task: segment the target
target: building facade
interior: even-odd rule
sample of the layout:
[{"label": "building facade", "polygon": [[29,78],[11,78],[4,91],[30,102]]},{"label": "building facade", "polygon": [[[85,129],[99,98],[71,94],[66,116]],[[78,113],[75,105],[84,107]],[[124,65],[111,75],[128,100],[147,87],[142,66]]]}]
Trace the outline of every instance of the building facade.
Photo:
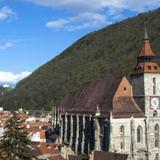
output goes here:
[{"label": "building facade", "polygon": [[73,151],[77,154],[90,154],[93,150],[106,151],[117,153],[130,154],[130,159],[137,160],[160,160],[160,68],[155,60],[155,56],[151,48],[147,33],[146,29],[142,48],[137,57],[137,61],[129,82],[126,77],[121,78],[119,77],[110,77],[87,82],[76,92],[68,94],[64,99],[60,105],[59,108],[60,138],[61,143],[70,146]]}]

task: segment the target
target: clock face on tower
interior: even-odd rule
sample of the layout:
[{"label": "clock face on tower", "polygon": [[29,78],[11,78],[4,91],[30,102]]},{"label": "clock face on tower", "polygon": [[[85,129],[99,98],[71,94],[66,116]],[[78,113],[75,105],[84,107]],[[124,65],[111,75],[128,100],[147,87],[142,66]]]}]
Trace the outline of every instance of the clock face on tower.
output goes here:
[{"label": "clock face on tower", "polygon": [[157,97],[152,97],[151,100],[151,108],[155,110],[159,108],[160,107],[159,104],[160,106],[159,98]]}]

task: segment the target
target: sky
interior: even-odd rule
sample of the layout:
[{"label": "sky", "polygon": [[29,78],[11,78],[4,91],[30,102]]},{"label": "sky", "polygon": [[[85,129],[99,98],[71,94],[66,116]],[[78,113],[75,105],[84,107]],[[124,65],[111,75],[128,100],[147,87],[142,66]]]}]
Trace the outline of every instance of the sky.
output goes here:
[{"label": "sky", "polygon": [[155,9],[160,7],[160,0],[145,0],[141,1],[137,0],[0,0],[0,84],[15,84],[22,79],[29,75],[35,70],[39,67],[59,54],[77,40],[83,36],[91,32],[95,31],[113,23],[118,22],[129,17],[132,17],[140,13]]}]

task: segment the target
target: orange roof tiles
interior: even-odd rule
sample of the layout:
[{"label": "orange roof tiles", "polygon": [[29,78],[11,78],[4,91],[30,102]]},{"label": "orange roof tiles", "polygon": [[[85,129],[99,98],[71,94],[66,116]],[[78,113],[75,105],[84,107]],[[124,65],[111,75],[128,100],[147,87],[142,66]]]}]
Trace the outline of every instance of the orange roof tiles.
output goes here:
[{"label": "orange roof tiles", "polygon": [[113,100],[113,105],[112,114],[114,118],[127,118],[132,116],[135,117],[143,117],[144,115],[143,113],[138,106],[134,100],[132,96],[132,87],[130,83],[129,82],[126,77],[123,77],[115,94]]},{"label": "orange roof tiles", "polygon": [[139,73],[137,74],[144,73],[160,73],[160,68],[157,63],[151,62],[147,62],[143,63],[139,63],[136,67],[135,66],[134,73]]},{"label": "orange roof tiles", "polygon": [[138,54],[139,58],[141,56],[154,56],[154,54],[151,48],[150,43],[148,39],[146,39],[146,41],[145,39],[141,50],[140,51],[139,56]]},{"label": "orange roof tiles", "polygon": [[38,157],[40,156],[44,156],[47,158],[45,159],[54,160],[63,160],[65,159],[61,156],[60,151],[60,145],[51,143],[47,144],[49,143],[37,143],[37,144],[33,146],[35,151],[36,152]]},{"label": "orange roof tiles", "polygon": [[132,96],[132,87],[130,83],[129,82],[126,77],[123,77],[120,83],[116,92],[114,96],[114,98],[118,97],[127,96]]}]

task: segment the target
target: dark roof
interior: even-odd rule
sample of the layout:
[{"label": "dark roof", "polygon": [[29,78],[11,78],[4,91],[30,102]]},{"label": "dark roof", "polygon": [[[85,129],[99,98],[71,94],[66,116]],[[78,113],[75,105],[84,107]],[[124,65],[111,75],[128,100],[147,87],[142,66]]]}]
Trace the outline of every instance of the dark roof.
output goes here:
[{"label": "dark roof", "polygon": [[90,158],[88,156],[80,155],[69,155],[68,158],[70,160],[88,160]]},{"label": "dark roof", "polygon": [[119,78],[107,77],[109,78],[106,78],[90,81],[83,84],[82,86],[77,92],[71,93],[67,95],[66,96],[60,105],[60,108],[64,110],[65,112],[82,113],[88,113],[95,114],[98,105],[101,113],[102,114],[109,114],[109,113],[112,109],[112,101],[115,93],[117,89],[121,79]]},{"label": "dark roof", "polygon": [[98,151],[94,151],[93,156],[93,160],[127,160],[128,158],[128,154],[113,153],[111,152]]},{"label": "dark roof", "polygon": [[135,117],[144,117],[144,114],[137,105],[136,103],[132,97],[117,97],[119,98],[114,98],[113,105],[113,109],[112,113],[114,118],[127,118],[132,116]]}]

